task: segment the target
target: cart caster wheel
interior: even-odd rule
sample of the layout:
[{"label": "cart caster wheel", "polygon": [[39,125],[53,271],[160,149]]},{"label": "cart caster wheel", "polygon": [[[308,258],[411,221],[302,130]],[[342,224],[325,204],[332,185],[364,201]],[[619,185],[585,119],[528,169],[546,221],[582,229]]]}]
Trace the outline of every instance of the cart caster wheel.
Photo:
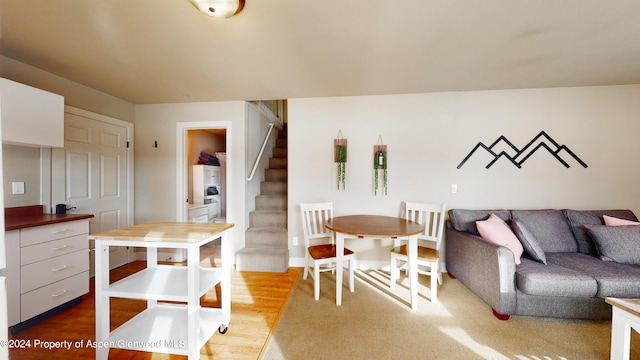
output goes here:
[{"label": "cart caster wheel", "polygon": [[225,334],[227,332],[228,328],[226,325],[220,325],[219,329],[218,330],[220,334]]}]

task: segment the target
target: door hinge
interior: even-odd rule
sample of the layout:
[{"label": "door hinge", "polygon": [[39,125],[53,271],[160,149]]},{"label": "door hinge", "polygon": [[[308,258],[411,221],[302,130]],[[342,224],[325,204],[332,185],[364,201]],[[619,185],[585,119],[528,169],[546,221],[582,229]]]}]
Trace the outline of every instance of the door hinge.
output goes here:
[{"label": "door hinge", "polygon": [[126,144],[126,148],[129,148],[129,141],[127,141]]}]

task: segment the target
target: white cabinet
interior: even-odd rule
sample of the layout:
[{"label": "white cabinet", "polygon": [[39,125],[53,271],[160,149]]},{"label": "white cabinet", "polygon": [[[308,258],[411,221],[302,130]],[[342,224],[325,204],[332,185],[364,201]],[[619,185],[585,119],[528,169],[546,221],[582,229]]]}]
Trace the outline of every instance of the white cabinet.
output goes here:
[{"label": "white cabinet", "polygon": [[6,266],[6,268],[2,270],[2,275],[6,277],[7,294],[8,326],[12,326],[20,322],[20,252],[20,230],[5,231]]},{"label": "white cabinet", "polygon": [[2,142],[9,144],[45,147],[64,147],[64,97],[59,95],[42,90],[0,77],[0,115],[2,130]]},{"label": "white cabinet", "polygon": [[220,178],[221,174],[219,166],[201,165],[193,165],[192,170],[192,181],[193,199],[193,203],[204,204],[204,198],[207,194],[206,193],[208,187],[214,186],[218,188],[220,187]]},{"label": "white cabinet", "polygon": [[5,232],[7,259],[7,285],[9,317],[8,325],[12,326],[30,319],[58,306],[80,297],[89,292],[89,267],[88,244],[89,220],[72,221],[26,228]]},{"label": "white cabinet", "polygon": [[[96,359],[107,359],[110,347],[159,353],[187,355],[190,360],[200,359],[200,349],[217,330],[225,334],[230,321],[230,295],[231,243],[228,234],[233,224],[167,223],[160,222],[135,225],[124,229],[118,229],[90,235],[90,239],[95,240],[96,250],[95,302],[96,312],[96,343],[102,345],[96,351]],[[147,251],[147,268],[116,282],[109,284],[109,247],[128,246],[145,247]],[[122,298],[148,300],[146,309],[112,331],[110,324],[110,298]],[[200,267],[200,247],[221,237],[221,267]],[[157,265],[157,250],[164,248],[182,248],[188,252],[187,266]],[[220,308],[209,308],[200,306],[200,297],[219,284],[220,286]]]},{"label": "white cabinet", "polygon": [[188,210],[188,222],[204,223],[208,222],[208,206],[206,205],[191,205]]}]

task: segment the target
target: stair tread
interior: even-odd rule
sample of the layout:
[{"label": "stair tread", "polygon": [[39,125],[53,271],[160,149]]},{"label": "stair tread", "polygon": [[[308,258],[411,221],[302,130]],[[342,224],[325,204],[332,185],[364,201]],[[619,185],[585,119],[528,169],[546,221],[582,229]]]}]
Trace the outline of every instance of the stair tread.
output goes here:
[{"label": "stair tread", "polygon": [[289,252],[288,248],[282,248],[278,249],[274,248],[259,248],[245,247],[236,254],[236,270],[241,271],[278,272],[286,272],[288,268],[288,262]]},{"label": "stair tread", "polygon": [[288,180],[287,163],[287,148],[286,131],[284,136],[279,132],[275,147],[269,160],[269,165],[265,172],[265,180],[260,183],[260,194],[255,197],[255,210],[250,212],[249,227],[245,232],[245,247],[236,253],[236,268],[241,271],[259,271],[278,272],[287,271],[289,259],[287,217],[287,185]]}]

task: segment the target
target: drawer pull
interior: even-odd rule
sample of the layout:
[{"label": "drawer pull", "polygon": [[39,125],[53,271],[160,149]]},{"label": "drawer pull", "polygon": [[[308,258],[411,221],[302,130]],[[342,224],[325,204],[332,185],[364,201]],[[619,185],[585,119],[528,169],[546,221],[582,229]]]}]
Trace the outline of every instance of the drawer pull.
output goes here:
[{"label": "drawer pull", "polygon": [[68,229],[58,229],[60,230],[55,230],[51,231],[52,234],[56,234],[66,232],[70,230]]},{"label": "drawer pull", "polygon": [[56,272],[66,269],[68,266],[67,265],[63,265],[62,267],[55,268],[50,271],[55,272]]},{"label": "drawer pull", "polygon": [[53,297],[58,297],[63,295],[67,293],[67,290],[66,289],[51,295]]},{"label": "drawer pull", "polygon": [[54,247],[50,249],[53,251],[58,251],[63,250],[67,248],[69,248],[69,246],[67,245],[66,245],[59,247]]}]

